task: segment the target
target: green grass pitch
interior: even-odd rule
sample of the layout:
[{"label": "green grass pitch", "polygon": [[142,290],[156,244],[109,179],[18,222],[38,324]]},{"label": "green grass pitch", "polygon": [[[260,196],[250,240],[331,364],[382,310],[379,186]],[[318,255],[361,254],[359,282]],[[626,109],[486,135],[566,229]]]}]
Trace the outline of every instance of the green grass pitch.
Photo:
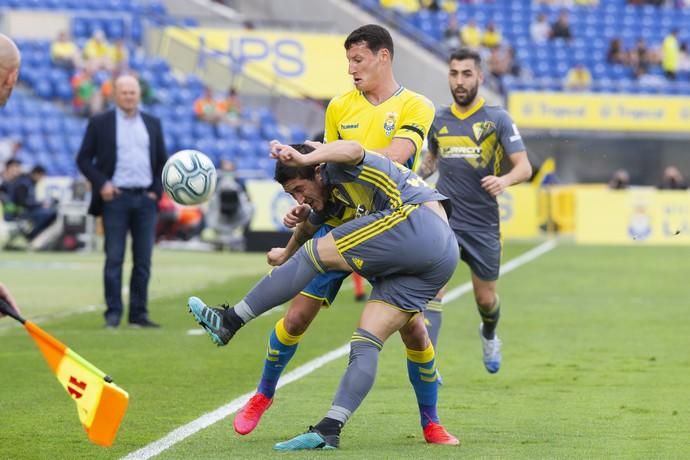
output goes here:
[{"label": "green grass pitch", "polygon": [[[255,432],[243,438],[233,433],[229,417],[171,447],[158,457],[166,459],[275,458],[598,458],[687,458],[690,421],[690,331],[688,274],[689,248],[633,247],[580,247],[563,242],[551,251],[505,275],[499,282],[503,310],[499,333],[504,342],[504,366],[497,375],[489,375],[483,368],[477,330],[479,321],[470,293],[446,304],[437,360],[444,379],[439,405],[443,424],[461,439],[462,447],[428,446],[423,441],[412,389],[408,382],[401,340],[394,336],[383,349],[375,387],[343,432],[340,451],[276,454],[271,447],[312,425],[326,412],[348,359],[343,356],[277,392],[275,402]],[[253,389],[259,378],[267,336],[281,312],[258,318],[224,348],[214,347],[206,336],[187,334],[198,327],[186,310],[186,296],[193,294],[213,302],[238,300],[267,270],[263,254],[155,252],[150,308],[152,319],[163,324],[162,330],[102,329],[101,254],[46,254],[0,253],[0,279],[12,288],[26,315],[111,376],[130,394],[130,405],[113,448],[105,449],[89,444],[72,404],[26,333],[8,318],[0,320],[0,459],[113,459],[123,457]],[[288,371],[348,342],[362,307],[352,301],[352,290],[346,289],[332,308],[321,313],[304,339]],[[532,248],[535,244],[507,242],[504,263]],[[461,264],[449,287],[467,282],[468,270]]]}]

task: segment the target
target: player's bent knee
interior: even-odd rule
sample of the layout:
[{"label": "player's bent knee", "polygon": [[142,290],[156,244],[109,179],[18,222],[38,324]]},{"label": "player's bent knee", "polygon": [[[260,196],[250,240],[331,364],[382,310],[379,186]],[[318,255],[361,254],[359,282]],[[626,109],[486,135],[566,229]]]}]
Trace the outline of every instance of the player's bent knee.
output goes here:
[{"label": "player's bent knee", "polygon": [[304,296],[298,296],[288,310],[284,317],[284,326],[287,332],[292,335],[300,335],[304,333],[318,313],[321,306],[321,301]]},{"label": "player's bent knee", "polygon": [[401,338],[408,349],[417,350],[424,350],[428,347],[429,341],[427,329],[424,323],[423,315],[417,314],[405,326],[400,329]]},{"label": "player's bent knee", "polygon": [[491,310],[494,306],[496,298],[495,293],[491,292],[484,293],[478,293],[475,297],[476,304],[483,310]]}]

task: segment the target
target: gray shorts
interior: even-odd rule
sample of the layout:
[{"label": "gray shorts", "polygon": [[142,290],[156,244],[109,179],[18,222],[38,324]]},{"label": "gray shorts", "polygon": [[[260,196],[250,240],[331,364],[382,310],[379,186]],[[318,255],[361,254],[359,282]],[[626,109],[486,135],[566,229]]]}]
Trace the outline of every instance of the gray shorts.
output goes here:
[{"label": "gray shorts", "polygon": [[498,279],[499,275],[501,254],[502,248],[500,234],[492,232],[470,231],[457,231],[456,229],[455,234],[460,250],[460,258],[467,263],[473,273],[479,278],[485,281],[494,281]]},{"label": "gray shorts", "polygon": [[451,277],[459,259],[459,250],[452,231],[447,223],[425,205],[405,205],[398,209],[378,212],[347,222],[331,231],[339,252],[354,271],[369,279],[373,287],[369,300],[382,302],[404,311],[417,312],[424,310],[428,301],[432,299]]}]

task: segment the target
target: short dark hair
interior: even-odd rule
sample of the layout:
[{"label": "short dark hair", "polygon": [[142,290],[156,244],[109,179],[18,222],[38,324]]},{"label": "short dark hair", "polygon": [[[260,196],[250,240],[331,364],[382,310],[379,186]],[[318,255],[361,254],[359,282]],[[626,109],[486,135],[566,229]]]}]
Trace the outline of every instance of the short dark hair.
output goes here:
[{"label": "short dark hair", "polygon": [[367,46],[373,53],[377,53],[380,49],[387,49],[390,53],[392,59],[394,52],[394,46],[392,37],[387,29],[381,26],[374,24],[369,24],[360,27],[351,32],[344,42],[345,49],[348,50],[354,45],[361,42],[366,42]]},{"label": "short dark hair", "polygon": [[[304,166],[298,167],[285,165],[279,161],[276,162],[274,176],[274,180],[283,185],[293,179],[302,179],[313,180],[315,176],[315,165]],[[308,154],[314,150],[314,148],[306,144],[292,144],[289,146],[303,154]]]},{"label": "short dark hair", "polygon": [[11,158],[7,160],[5,164],[5,169],[15,165],[21,165],[21,161],[15,158]]},{"label": "short dark hair", "polygon": [[463,60],[470,59],[474,60],[477,67],[481,67],[481,58],[480,54],[476,51],[469,48],[461,48],[454,51],[449,55],[448,63],[454,60],[462,61]]},{"label": "short dark hair", "polygon": [[30,173],[32,175],[36,174],[45,175],[46,173],[46,168],[39,164],[33,167]]}]

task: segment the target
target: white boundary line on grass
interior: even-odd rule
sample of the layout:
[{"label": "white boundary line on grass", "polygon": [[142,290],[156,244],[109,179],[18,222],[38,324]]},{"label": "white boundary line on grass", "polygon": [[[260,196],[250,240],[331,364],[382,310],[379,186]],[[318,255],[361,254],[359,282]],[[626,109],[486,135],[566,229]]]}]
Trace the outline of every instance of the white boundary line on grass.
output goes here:
[{"label": "white boundary line on grass", "polygon": [[[249,399],[255,393],[252,391],[236,398],[229,403],[203,415],[196,419],[172,431],[162,438],[147,445],[142,448],[128,454],[123,460],[147,460],[161,453],[176,444],[238,411]],[[277,389],[298,380],[325,365],[349,353],[349,343],[312,360],[281,377]],[[523,265],[532,261],[555,248],[557,244],[555,240],[548,240],[535,248],[505,263],[501,268],[501,274],[504,275]],[[450,302],[472,290],[472,282],[467,282],[447,292],[443,303]]]}]

